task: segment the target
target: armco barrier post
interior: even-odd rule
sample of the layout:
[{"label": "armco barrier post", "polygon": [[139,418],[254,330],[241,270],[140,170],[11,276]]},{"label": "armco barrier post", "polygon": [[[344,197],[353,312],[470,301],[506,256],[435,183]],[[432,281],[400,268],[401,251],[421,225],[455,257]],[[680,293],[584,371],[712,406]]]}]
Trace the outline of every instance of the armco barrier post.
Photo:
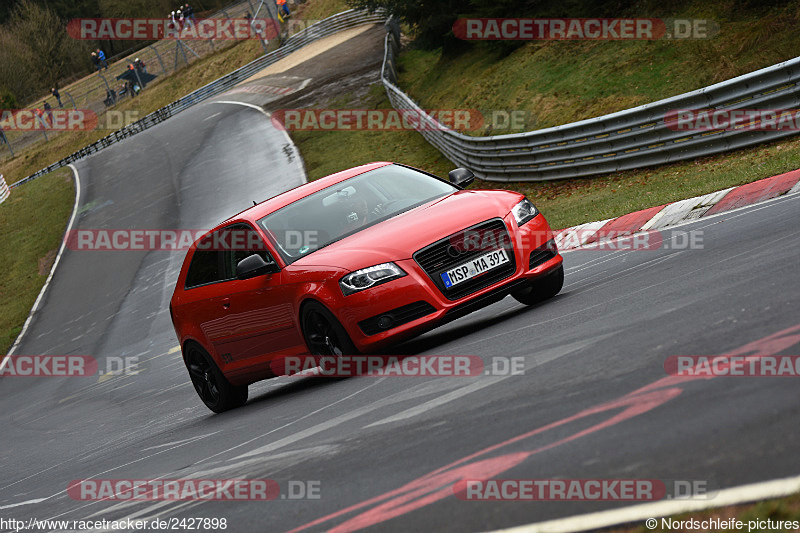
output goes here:
[{"label": "armco barrier post", "polygon": [[4,143],[9,149],[12,157],[14,157],[14,153],[10,143],[5,135],[4,131],[0,126],[0,142]]},{"label": "armco barrier post", "polygon": [[10,195],[10,190],[7,184],[2,175],[0,175],[0,203],[3,203]]}]

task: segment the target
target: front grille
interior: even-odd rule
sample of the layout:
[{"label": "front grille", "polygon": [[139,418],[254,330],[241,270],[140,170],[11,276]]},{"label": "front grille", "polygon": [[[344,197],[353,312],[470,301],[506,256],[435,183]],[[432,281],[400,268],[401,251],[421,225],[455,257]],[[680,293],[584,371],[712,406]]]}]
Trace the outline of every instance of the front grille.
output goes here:
[{"label": "front grille", "polygon": [[529,263],[529,270],[534,268],[557,256],[557,248],[555,242],[551,239],[546,243],[531,252]]},{"label": "front grille", "polygon": [[[369,318],[358,323],[359,327],[368,337],[407,323],[432,313],[435,312],[435,308],[427,302],[423,301],[418,301]],[[380,319],[388,316],[391,321],[389,327],[382,327],[378,324]]]},{"label": "front grille", "polygon": [[[416,252],[412,257],[426,273],[448,300],[456,300],[477,291],[512,275],[516,269],[513,248],[507,229],[503,221],[497,218],[479,224],[453,234]],[[504,248],[510,261],[499,268],[493,269],[462,283],[446,288],[440,275],[446,271],[499,248]]]}]

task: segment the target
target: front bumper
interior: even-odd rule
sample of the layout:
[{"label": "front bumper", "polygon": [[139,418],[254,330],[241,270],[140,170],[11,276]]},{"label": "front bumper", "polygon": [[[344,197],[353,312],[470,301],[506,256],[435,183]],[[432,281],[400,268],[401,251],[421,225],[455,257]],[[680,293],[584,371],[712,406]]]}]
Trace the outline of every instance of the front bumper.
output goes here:
[{"label": "front bumper", "polygon": [[548,274],[562,264],[563,260],[555,247],[552,233],[544,217],[540,214],[519,228],[510,214],[503,220],[513,246],[513,271],[499,279],[468,294],[454,298],[452,294],[447,294],[413,258],[394,262],[409,275],[344,298],[341,307],[333,310],[340,320],[358,349],[363,353],[375,352],[390,344],[419,334],[500,300],[514,291],[525,287],[530,281]]}]

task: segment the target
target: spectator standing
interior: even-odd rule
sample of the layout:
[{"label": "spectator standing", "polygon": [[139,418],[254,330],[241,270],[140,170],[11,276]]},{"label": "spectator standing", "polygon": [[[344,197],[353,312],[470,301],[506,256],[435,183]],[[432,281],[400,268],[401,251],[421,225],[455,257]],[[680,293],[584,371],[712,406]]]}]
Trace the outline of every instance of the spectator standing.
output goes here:
[{"label": "spectator standing", "polygon": [[97,70],[98,71],[100,71],[102,67],[99,59],[97,56],[96,52],[92,52],[91,55],[91,59]]},{"label": "spectator standing", "polygon": [[287,5],[286,0],[276,0],[276,3],[280,11],[282,9],[286,17],[292,16],[289,10]]},{"label": "spectator standing", "polygon": [[50,125],[52,126],[53,122],[53,118],[52,109],[50,105],[47,101],[43,101],[43,109],[49,120]]},{"label": "spectator standing", "polygon": [[51,94],[56,98],[59,108],[63,107],[59,91],[54,87],[52,88],[51,89]]},{"label": "spectator standing", "polygon": [[184,23],[188,26],[194,27],[195,23],[193,11],[189,4],[184,4],[186,5],[181,6],[181,11],[183,15],[184,19]]},{"label": "spectator standing", "polygon": [[40,123],[44,129],[48,129],[50,127],[47,123],[44,118],[44,113],[42,109],[38,108],[37,107],[34,111]]},{"label": "spectator standing", "polygon": [[108,68],[108,64],[106,60],[106,56],[102,50],[98,48],[96,51],[97,56],[100,64],[102,64],[107,71]]},{"label": "spectator standing", "polygon": [[137,70],[141,73],[147,74],[146,65],[140,58],[136,58],[134,62],[134,65]]}]

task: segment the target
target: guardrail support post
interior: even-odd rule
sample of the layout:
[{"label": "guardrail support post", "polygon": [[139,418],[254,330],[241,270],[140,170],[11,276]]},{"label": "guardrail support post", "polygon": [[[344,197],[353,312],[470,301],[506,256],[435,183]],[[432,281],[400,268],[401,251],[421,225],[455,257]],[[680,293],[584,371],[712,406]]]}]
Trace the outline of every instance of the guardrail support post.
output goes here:
[{"label": "guardrail support post", "polygon": [[5,143],[8,147],[10,151],[12,157],[14,157],[14,153],[10,143],[5,135],[4,131],[1,127],[0,130],[0,140]]},{"label": "guardrail support post", "polygon": [[153,45],[149,45],[148,48],[152,49],[155,53],[162,70],[162,75],[166,76],[167,72],[163,61],[158,51]]}]

